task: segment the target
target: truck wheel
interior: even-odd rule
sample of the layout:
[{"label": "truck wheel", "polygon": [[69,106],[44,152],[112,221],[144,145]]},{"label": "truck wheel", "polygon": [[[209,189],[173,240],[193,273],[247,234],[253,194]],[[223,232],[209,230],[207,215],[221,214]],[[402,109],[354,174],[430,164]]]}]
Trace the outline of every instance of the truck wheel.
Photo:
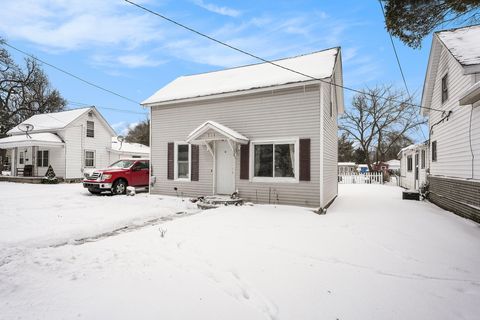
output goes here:
[{"label": "truck wheel", "polygon": [[115,182],[112,187],[112,193],[113,195],[124,194],[126,193],[127,184],[125,180],[120,179],[120,180],[115,181]]},{"label": "truck wheel", "polygon": [[101,191],[94,189],[88,189],[88,191],[92,194],[96,195],[101,194]]}]

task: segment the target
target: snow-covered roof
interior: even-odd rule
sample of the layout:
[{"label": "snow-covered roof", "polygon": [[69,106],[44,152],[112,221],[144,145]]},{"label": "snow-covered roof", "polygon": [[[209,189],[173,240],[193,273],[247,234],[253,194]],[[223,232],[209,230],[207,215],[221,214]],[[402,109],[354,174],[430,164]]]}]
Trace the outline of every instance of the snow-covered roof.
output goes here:
[{"label": "snow-covered roof", "polygon": [[26,147],[35,146],[61,146],[65,144],[57,135],[52,133],[47,132],[45,133],[35,133],[19,135],[15,135],[7,137],[0,139],[0,148]]},{"label": "snow-covered roof", "polygon": [[[185,99],[201,97],[225,93],[229,93],[301,82],[312,81],[311,78],[280,68],[268,63],[260,63],[218,71],[186,76],[182,76],[169,83],[143,102],[144,105],[152,105],[158,103]],[[339,52],[339,47],[325,50],[289,58],[273,61],[277,64],[311,76],[320,79],[332,76],[335,64],[336,58]]]},{"label": "snow-covered roof", "polygon": [[[35,127],[31,132],[51,130],[61,129],[65,127],[92,108],[88,107],[89,108],[83,108],[64,111],[60,112],[40,114],[35,115],[22,122],[22,124],[31,124]],[[24,133],[17,126],[8,131],[8,134],[20,134]]]},{"label": "snow-covered roof", "polygon": [[150,147],[147,146],[142,144],[136,143],[130,143],[123,141],[125,142],[120,143],[117,138],[118,137],[113,137],[112,140],[112,145],[110,150],[116,153],[126,153],[133,154],[144,155],[148,156],[150,153]]},{"label": "snow-covered roof", "polygon": [[[214,121],[209,120],[205,122],[191,132],[187,137],[186,142],[191,143],[195,143],[200,136],[210,130],[214,130],[216,132],[220,133],[223,137],[231,140],[238,143],[244,144],[248,143],[249,139],[248,138],[232,129],[225,126]],[[219,140],[212,137],[210,140]]]},{"label": "snow-covered roof", "polygon": [[354,162],[338,162],[338,166],[356,166],[356,163]]},{"label": "snow-covered roof", "polygon": [[438,32],[437,35],[444,44],[460,64],[464,65],[464,66],[480,64],[480,24],[472,26]]}]

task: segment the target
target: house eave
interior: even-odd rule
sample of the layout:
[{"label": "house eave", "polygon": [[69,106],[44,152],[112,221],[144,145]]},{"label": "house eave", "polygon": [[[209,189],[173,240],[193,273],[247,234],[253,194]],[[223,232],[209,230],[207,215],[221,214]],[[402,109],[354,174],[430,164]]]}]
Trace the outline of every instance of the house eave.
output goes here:
[{"label": "house eave", "polygon": [[143,101],[142,106],[147,107],[154,107],[168,105],[174,105],[184,103],[192,102],[196,102],[219,99],[230,97],[233,97],[258,93],[284,89],[296,87],[300,87],[320,83],[325,79],[330,78],[328,77],[316,80],[311,80],[295,82],[279,85],[257,88],[253,88],[242,90],[201,96],[170,100],[154,102],[144,103]]}]

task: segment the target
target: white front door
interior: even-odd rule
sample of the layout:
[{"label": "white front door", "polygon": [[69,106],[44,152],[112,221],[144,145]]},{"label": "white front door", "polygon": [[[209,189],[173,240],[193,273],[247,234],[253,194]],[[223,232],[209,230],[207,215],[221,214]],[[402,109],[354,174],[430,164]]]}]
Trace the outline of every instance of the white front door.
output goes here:
[{"label": "white front door", "polygon": [[235,161],[231,147],[227,141],[216,141],[215,151],[216,169],[216,194],[232,194],[235,190]]}]

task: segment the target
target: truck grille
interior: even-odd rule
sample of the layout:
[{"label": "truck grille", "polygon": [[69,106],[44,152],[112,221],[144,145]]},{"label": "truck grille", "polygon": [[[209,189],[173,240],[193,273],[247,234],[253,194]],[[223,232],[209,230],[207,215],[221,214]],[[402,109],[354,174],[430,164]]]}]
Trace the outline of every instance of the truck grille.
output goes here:
[{"label": "truck grille", "polygon": [[94,172],[90,175],[86,174],[86,178],[89,180],[97,180],[101,175],[101,173],[99,172]]}]

